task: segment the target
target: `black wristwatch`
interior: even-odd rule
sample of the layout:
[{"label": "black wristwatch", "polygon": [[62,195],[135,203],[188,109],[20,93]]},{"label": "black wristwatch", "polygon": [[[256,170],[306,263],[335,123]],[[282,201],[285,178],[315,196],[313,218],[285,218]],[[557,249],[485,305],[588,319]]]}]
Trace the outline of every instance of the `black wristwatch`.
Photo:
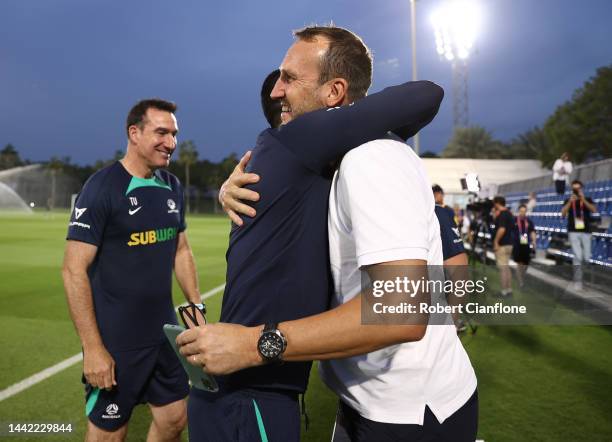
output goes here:
[{"label": "black wristwatch", "polygon": [[278,323],[266,323],[258,341],[258,352],[266,362],[277,362],[281,361],[281,356],[286,348],[286,339],[280,330],[278,330]]}]

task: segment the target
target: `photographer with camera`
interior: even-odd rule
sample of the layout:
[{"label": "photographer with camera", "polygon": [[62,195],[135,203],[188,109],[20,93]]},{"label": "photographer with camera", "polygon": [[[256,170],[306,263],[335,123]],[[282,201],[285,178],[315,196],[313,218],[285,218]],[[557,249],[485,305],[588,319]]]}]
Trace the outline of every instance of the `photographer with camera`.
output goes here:
[{"label": "photographer with camera", "polygon": [[572,195],[565,201],[561,211],[562,216],[567,217],[568,221],[567,225],[567,229],[573,255],[574,277],[573,289],[577,290],[583,290],[583,269],[582,264],[584,260],[587,264],[591,256],[591,247],[592,215],[597,209],[592,199],[584,195],[582,182],[575,179],[572,183]]}]

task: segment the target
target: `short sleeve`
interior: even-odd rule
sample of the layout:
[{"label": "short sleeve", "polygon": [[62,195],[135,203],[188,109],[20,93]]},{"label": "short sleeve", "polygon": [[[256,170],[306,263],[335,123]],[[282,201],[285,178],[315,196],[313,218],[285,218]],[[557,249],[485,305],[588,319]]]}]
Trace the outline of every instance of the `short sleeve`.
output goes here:
[{"label": "short sleeve", "polygon": [[107,190],[103,185],[100,185],[100,180],[92,178],[85,185],[77,197],[74,209],[71,215],[68,230],[67,239],[89,243],[96,246],[101,245],[106,225],[111,212],[110,202]]},{"label": "short sleeve", "polygon": [[514,220],[512,215],[507,211],[504,211],[505,215],[502,218],[501,227],[505,227],[507,231],[511,230],[514,226]]},{"label": "short sleeve", "polygon": [[428,184],[423,182],[415,164],[408,158],[409,152],[404,144],[393,141],[374,141],[348,153],[343,159],[339,174],[338,190],[346,204],[345,208],[348,214],[355,243],[358,263],[359,267],[380,263],[408,259],[428,260],[429,247],[428,234],[432,220],[436,224],[436,229],[440,229],[436,218],[433,214],[433,198],[431,191],[427,192]]}]

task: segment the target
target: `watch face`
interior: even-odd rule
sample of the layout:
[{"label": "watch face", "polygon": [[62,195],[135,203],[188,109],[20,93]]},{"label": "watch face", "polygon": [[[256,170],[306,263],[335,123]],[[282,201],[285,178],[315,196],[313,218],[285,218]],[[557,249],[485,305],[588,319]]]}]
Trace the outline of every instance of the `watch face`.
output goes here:
[{"label": "watch face", "polygon": [[278,357],[281,353],[283,349],[283,341],[281,337],[275,333],[265,333],[261,338],[259,344],[259,350],[263,357],[270,359],[274,359]]}]

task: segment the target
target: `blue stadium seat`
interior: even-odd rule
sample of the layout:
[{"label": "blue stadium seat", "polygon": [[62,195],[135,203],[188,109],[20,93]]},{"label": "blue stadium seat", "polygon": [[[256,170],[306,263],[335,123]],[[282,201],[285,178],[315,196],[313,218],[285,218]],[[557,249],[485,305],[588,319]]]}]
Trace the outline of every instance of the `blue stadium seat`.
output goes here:
[{"label": "blue stadium seat", "polygon": [[599,237],[593,237],[591,243],[591,259],[595,260],[599,260],[603,257],[602,254],[601,246],[602,242]]}]

